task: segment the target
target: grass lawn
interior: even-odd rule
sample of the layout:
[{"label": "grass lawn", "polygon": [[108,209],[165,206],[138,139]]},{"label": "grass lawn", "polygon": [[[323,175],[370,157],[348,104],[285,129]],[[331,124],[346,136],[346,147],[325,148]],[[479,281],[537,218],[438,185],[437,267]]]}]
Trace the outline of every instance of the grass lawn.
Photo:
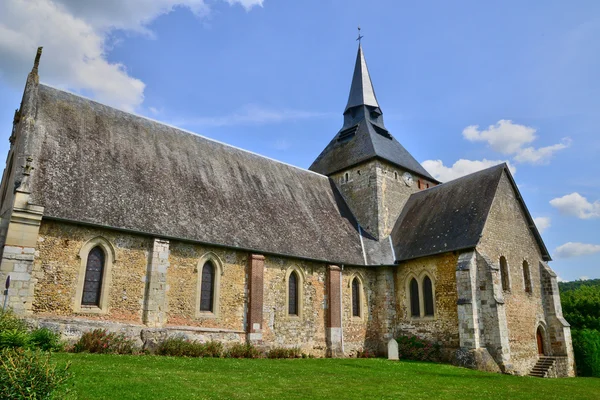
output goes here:
[{"label": "grass lawn", "polygon": [[590,378],[544,379],[485,373],[446,365],[415,362],[393,362],[382,359],[294,359],[290,360],[204,359],[149,356],[131,356],[57,353],[52,356],[60,365],[70,360],[75,378],[75,387],[80,399],[194,399],[215,398],[238,399],[407,399],[570,399],[600,399],[600,379]]}]

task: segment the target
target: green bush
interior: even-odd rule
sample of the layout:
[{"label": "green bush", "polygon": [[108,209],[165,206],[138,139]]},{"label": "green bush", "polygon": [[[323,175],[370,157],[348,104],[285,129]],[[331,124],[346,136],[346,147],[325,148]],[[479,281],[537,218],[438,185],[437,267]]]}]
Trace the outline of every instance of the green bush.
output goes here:
[{"label": "green bush", "polygon": [[600,332],[592,329],[584,329],[582,330],[572,330],[572,340],[575,358],[577,373],[579,376],[600,377]]},{"label": "green bush", "polygon": [[65,368],[60,368],[49,362],[49,354],[44,354],[38,351],[32,351],[20,349],[5,349],[0,351],[0,398],[4,400],[38,400],[67,399],[74,395],[70,383],[71,375],[68,371],[69,363]]},{"label": "green bush", "polygon": [[232,358],[259,358],[263,355],[257,348],[250,344],[244,344],[238,343],[231,346],[225,353],[225,357]]},{"label": "green bush", "polygon": [[173,338],[169,338],[159,344],[156,350],[156,354],[160,355],[171,356],[196,357],[221,357],[223,350],[223,346],[220,342],[212,341],[206,343],[202,343],[187,340],[181,337],[175,337]]},{"label": "green bush", "polygon": [[110,333],[103,329],[98,329],[84,333],[81,337],[75,344],[71,350],[76,353],[83,352],[109,354],[133,354],[137,350],[135,346],[134,341],[128,338],[124,335],[111,332]]},{"label": "green bush", "polygon": [[402,336],[396,339],[398,343],[399,357],[401,359],[424,361],[431,361],[436,362],[440,360],[441,352],[440,346],[415,336]]},{"label": "green bush", "polygon": [[27,330],[27,326],[24,321],[19,318],[10,310],[0,311],[0,332],[8,330],[14,330],[25,331]]},{"label": "green bush", "polygon": [[299,358],[303,358],[302,351],[298,348],[284,348],[278,347],[280,348],[273,348],[267,352],[266,357],[272,359],[280,359]]},{"label": "green bush", "polygon": [[51,330],[47,328],[40,328],[36,329],[29,333],[29,339],[30,347],[38,348],[44,351],[61,351],[65,348],[60,338],[60,334],[56,333]]},{"label": "green bush", "polygon": [[30,343],[30,336],[28,332],[24,330],[13,329],[6,330],[0,331],[0,349],[9,348],[27,348]]}]

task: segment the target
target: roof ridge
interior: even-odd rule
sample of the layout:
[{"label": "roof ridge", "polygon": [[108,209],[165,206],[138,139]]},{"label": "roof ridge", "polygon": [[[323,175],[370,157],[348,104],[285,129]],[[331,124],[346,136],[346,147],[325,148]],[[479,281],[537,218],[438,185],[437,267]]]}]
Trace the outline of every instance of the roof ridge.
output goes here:
[{"label": "roof ridge", "polygon": [[[439,184],[426,189],[428,191],[439,188],[445,185],[452,184],[459,182],[462,180],[480,173],[489,172],[494,169],[500,169],[501,166],[502,169],[507,168],[506,162],[502,162],[502,163],[480,170],[473,172],[468,174]],[[413,195],[421,193],[426,190],[422,190],[411,194]]]},{"label": "roof ridge", "polygon": [[189,134],[215,143],[247,153],[256,156],[284,165],[328,179],[329,179],[326,175],[288,163],[245,149],[208,137],[192,131],[145,116],[133,112],[129,112],[100,102],[89,97],[72,92],[72,91],[56,87],[52,85],[42,82],[39,84],[61,92],[96,103],[105,107],[111,108],[118,111],[174,129],[183,133]]}]

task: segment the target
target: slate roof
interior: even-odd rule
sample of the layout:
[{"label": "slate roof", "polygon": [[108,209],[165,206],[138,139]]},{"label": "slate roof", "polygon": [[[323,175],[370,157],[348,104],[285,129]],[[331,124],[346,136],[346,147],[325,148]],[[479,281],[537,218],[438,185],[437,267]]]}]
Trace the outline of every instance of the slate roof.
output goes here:
[{"label": "slate roof", "polygon": [[359,45],[348,102],[344,114],[344,124],[342,128],[312,164],[308,169],[328,176],[366,161],[374,159],[381,159],[408,170],[428,179],[433,182],[437,182],[422,166],[391,134],[384,126],[382,112],[377,101],[362,49]]},{"label": "slate roof", "polygon": [[407,150],[384,128],[365,119],[356,124],[357,128],[353,136],[344,140],[339,138],[344,135],[345,128],[340,131],[311,165],[309,169],[324,175],[330,175],[334,173],[372,159],[382,159],[410,171],[427,178],[433,182],[437,182]]},{"label": "slate roof", "polygon": [[478,244],[502,174],[506,172],[524,211],[530,228],[539,246],[545,261],[551,259],[531,216],[505,163],[495,166],[413,194],[409,198],[391,234],[397,262],[453,251],[473,248]]},{"label": "slate roof", "polygon": [[379,107],[379,106],[372,83],[365,58],[362,50],[362,46],[359,43],[359,45],[351,87],[348,100],[345,111],[353,107],[364,105],[375,107]]},{"label": "slate roof", "polygon": [[285,164],[147,119],[127,113],[40,83],[32,151],[35,168],[31,183],[32,203],[45,206],[44,217],[122,229],[168,238],[173,238],[335,263],[362,265],[364,260],[356,223],[337,190],[326,176]]}]

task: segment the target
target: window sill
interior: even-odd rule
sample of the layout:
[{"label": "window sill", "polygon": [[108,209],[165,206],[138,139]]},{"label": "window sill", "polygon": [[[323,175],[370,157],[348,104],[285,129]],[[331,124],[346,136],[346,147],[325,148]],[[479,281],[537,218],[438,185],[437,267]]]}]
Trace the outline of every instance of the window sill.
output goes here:
[{"label": "window sill", "polygon": [[75,311],[75,313],[82,314],[107,314],[108,311],[104,308],[104,309],[97,306],[81,305]]},{"label": "window sill", "polygon": [[411,320],[415,322],[429,322],[434,321],[437,319],[435,315],[431,316],[425,316],[419,317],[411,316]]},{"label": "window sill", "polygon": [[218,315],[216,313],[209,311],[198,311],[195,316],[196,318],[209,319],[214,319],[218,318]]}]

